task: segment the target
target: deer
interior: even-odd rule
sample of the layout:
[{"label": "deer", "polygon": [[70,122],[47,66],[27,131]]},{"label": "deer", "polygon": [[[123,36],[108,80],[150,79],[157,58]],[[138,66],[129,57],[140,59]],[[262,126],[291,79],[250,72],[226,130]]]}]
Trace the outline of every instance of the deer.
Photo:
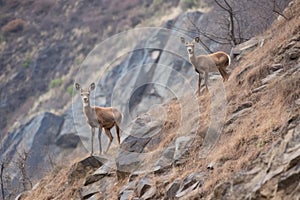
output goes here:
[{"label": "deer", "polygon": [[186,46],[189,58],[189,59],[195,70],[199,75],[198,80],[198,96],[200,96],[200,90],[201,80],[204,74],[204,82],[206,89],[206,93],[208,93],[208,75],[209,71],[216,67],[220,73],[223,79],[223,82],[227,81],[230,75],[226,72],[226,68],[230,65],[231,61],[231,59],[229,55],[224,52],[220,51],[211,54],[205,55],[201,55],[195,56],[194,49],[194,47],[195,43],[199,43],[200,39],[199,37],[195,37],[193,41],[189,42],[186,42],[184,37],[180,37],[181,41]]},{"label": "deer", "polygon": [[120,130],[119,126],[122,120],[122,116],[121,112],[116,109],[118,108],[110,107],[103,107],[95,106],[91,107],[90,102],[90,92],[94,90],[95,88],[95,83],[91,83],[89,87],[90,88],[82,89],[79,83],[75,83],[75,87],[77,91],[80,91],[81,98],[83,106],[83,111],[85,115],[86,119],[87,122],[91,129],[91,151],[90,155],[92,156],[94,151],[93,145],[94,141],[95,129],[98,128],[98,135],[100,155],[102,154],[101,139],[102,128],[104,129],[105,133],[109,139],[109,142],[106,150],[105,153],[107,153],[110,147],[113,140],[113,138],[112,134],[110,130],[114,127],[115,127],[116,132],[119,145],[120,145]]}]

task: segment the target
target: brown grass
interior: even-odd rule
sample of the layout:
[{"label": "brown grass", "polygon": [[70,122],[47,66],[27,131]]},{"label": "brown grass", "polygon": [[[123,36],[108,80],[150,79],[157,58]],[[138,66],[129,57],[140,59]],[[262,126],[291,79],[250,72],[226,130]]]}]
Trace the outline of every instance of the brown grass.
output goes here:
[{"label": "brown grass", "polygon": [[32,191],[29,196],[25,197],[25,200],[30,200],[34,199],[45,200],[56,199],[54,200],[80,198],[79,193],[79,189],[82,185],[82,180],[78,180],[71,185],[68,184],[68,180],[67,176],[68,172],[67,168],[57,171],[54,170],[53,173],[50,174],[44,178],[43,178],[39,184],[38,188]]},{"label": "brown grass", "polygon": [[[269,74],[269,66],[273,64],[276,56],[281,56],[277,53],[289,43],[289,39],[299,31],[300,23],[298,16],[294,16],[287,21],[277,21],[263,36],[267,38],[263,47],[258,48],[244,57],[239,66],[232,71],[231,77],[226,84],[227,98],[228,99],[227,120],[229,119],[238,106],[247,101],[252,101],[252,109],[245,115],[240,117],[225,127],[217,144],[207,157],[203,159],[199,159],[199,148],[200,150],[203,135],[201,134],[206,132],[209,120],[209,96],[199,97],[200,112],[199,116],[193,112],[195,108],[189,104],[191,96],[184,98],[183,102],[172,101],[165,107],[169,110],[166,122],[164,126],[164,134],[169,137],[164,138],[157,149],[161,150],[174,141],[174,137],[180,121],[179,117],[181,106],[191,106],[187,108],[189,117],[182,116],[186,122],[183,126],[188,132],[191,128],[191,119],[194,117],[199,119],[203,126],[197,130],[197,136],[193,144],[190,149],[188,162],[179,166],[173,167],[161,174],[157,174],[152,175],[153,184],[157,187],[157,193],[156,197],[162,197],[165,195],[167,186],[177,178],[182,179],[191,173],[203,171],[207,172],[207,178],[199,191],[195,191],[194,198],[201,193],[205,197],[210,194],[216,185],[228,179],[241,170],[247,170],[251,162],[255,160],[259,155],[267,152],[270,148],[273,142],[284,134],[289,121],[292,115],[300,113],[299,108],[294,105],[294,101],[300,98],[299,79],[299,73],[287,77],[279,77],[270,82],[262,92],[252,93],[251,90],[261,85],[261,80]],[[74,185],[66,185],[66,169],[56,174],[58,175],[53,174],[43,179],[39,188],[33,192],[29,199],[46,199],[51,197],[50,195],[56,199],[70,199],[77,195],[81,183],[79,179]],[[108,190],[112,192],[112,197],[117,199],[120,189],[129,181],[126,179],[121,182],[117,182],[115,188],[112,184]],[[237,80],[237,75],[249,65],[255,65],[247,72],[240,76],[241,81]],[[280,60],[284,66],[295,66],[296,61]],[[206,168],[211,161],[215,163],[215,170],[209,171]],[[300,8],[300,1],[296,9],[293,13],[297,14]],[[136,178],[138,181],[142,176]]]}]

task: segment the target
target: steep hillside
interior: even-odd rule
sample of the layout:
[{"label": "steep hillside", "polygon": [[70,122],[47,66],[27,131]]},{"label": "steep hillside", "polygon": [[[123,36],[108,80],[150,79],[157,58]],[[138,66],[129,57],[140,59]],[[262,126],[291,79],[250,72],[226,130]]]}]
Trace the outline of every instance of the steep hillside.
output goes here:
[{"label": "steep hillside", "polygon": [[130,133],[123,141],[119,148],[115,148],[107,155],[99,157],[95,156],[79,159],[70,166],[54,172],[44,178],[30,191],[23,193],[22,198],[30,200],[35,199],[300,199],[299,183],[300,175],[299,169],[300,163],[300,125],[300,45],[300,0],[295,0],[287,9],[290,18],[276,20],[270,28],[258,37],[263,38],[259,44],[243,54],[232,68],[231,74],[228,82],[223,85],[219,77],[215,78],[211,75],[210,93],[199,98],[191,93],[187,93],[160,106],[153,107],[149,112],[140,115],[131,122],[123,132]]},{"label": "steep hillside", "polygon": [[[56,1],[46,0],[2,0],[0,4],[0,61],[1,65],[0,72],[0,108],[0,136],[1,138],[24,122],[24,117],[29,118],[28,114],[34,114],[46,110],[58,111],[64,108],[71,98],[72,86],[74,80],[74,76],[78,69],[80,64],[91,50],[93,49],[95,44],[114,34],[127,30],[136,26],[153,15],[159,16],[164,9],[170,9],[178,5],[178,1],[165,1],[155,5],[152,0],[146,1],[142,1],[132,0],[119,2],[109,0],[101,1],[87,0],[89,1],[75,0],[70,1],[60,0]],[[61,98],[54,98],[57,94]],[[64,92],[68,89],[69,92]]]}]

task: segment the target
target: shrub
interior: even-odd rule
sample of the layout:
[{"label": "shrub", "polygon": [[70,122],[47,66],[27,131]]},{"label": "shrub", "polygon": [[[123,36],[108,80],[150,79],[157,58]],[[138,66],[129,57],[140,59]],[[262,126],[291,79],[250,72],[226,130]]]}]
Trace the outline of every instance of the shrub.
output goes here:
[{"label": "shrub", "polygon": [[23,62],[22,67],[27,68],[29,65],[31,61],[32,60],[28,57],[29,58],[25,58],[27,59]]},{"label": "shrub", "polygon": [[4,26],[3,26],[1,30],[2,30],[3,34],[9,34],[7,33],[22,31],[24,27],[25,23],[25,21],[21,19],[16,19],[14,20],[13,20],[9,22]]},{"label": "shrub", "polygon": [[72,96],[74,88],[75,87],[71,84],[72,85],[69,85],[67,89],[67,93],[71,96]]},{"label": "shrub", "polygon": [[52,80],[49,85],[50,90],[52,88],[59,87],[62,83],[63,82],[61,78],[57,78],[57,79]]}]

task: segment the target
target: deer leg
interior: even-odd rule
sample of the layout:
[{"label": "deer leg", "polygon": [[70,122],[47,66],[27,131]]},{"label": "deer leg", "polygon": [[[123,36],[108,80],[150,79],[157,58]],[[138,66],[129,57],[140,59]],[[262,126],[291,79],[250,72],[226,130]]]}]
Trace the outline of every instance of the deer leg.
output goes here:
[{"label": "deer leg", "polygon": [[118,142],[120,145],[120,129],[118,125],[118,124],[115,123],[115,125],[117,136]]},{"label": "deer leg", "polygon": [[102,127],[99,127],[98,134],[99,147],[100,155],[102,154],[101,140]]},{"label": "deer leg", "polygon": [[94,127],[91,127],[91,131],[92,135],[91,140],[91,154],[90,154],[92,157],[93,153],[93,145],[94,141],[95,129]]},{"label": "deer leg", "polygon": [[109,129],[105,128],[104,131],[105,129],[105,134],[107,135],[109,139],[109,143],[105,152],[106,153],[108,151],[113,140],[113,137]]},{"label": "deer leg", "polygon": [[200,93],[201,79],[201,74],[199,72],[198,83],[198,95],[200,98]]},{"label": "deer leg", "polygon": [[210,92],[208,90],[208,73],[209,72],[205,71],[205,78],[204,82],[205,80],[206,93]]},{"label": "deer leg", "polygon": [[218,69],[223,79],[223,83],[224,82],[228,80],[228,75],[226,71],[225,72],[225,68],[224,70],[221,66],[218,66]]}]

